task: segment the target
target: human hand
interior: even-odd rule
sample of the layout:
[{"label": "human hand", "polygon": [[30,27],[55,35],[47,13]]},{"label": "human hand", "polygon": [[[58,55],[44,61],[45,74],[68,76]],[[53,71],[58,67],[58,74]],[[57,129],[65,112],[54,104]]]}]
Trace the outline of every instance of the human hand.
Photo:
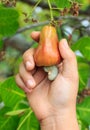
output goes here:
[{"label": "human hand", "polygon": [[[20,66],[19,71],[19,72],[16,77],[16,81],[18,86],[25,91],[27,97],[30,105],[38,119],[41,121],[41,120],[45,120],[49,118],[68,113],[72,112],[75,113],[76,109],[75,110],[76,104],[76,100],[78,89],[78,74],[76,57],[72,50],[70,49],[66,40],[64,39],[62,39],[59,43],[59,48],[62,59],[64,59],[61,61],[63,62],[58,65],[59,71],[58,75],[55,80],[51,82],[51,81],[48,80],[47,75],[43,70],[43,68],[38,68],[35,66],[34,57],[33,59],[34,49],[30,49],[25,52],[23,56],[23,61]],[[33,32],[31,35],[31,36],[36,42],[37,40],[38,42],[40,33],[38,32]]]}]

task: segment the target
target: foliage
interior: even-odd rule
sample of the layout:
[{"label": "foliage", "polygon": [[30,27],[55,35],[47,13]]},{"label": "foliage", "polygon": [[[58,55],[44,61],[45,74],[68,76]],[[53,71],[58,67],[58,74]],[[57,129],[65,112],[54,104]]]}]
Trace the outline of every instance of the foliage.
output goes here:
[{"label": "foliage", "polygon": [[17,30],[19,26],[18,22],[17,19],[18,21],[18,16],[19,16],[17,11],[13,9],[9,8],[8,9],[4,8],[0,8],[0,34],[2,34],[4,36],[8,36],[15,33]]},{"label": "foliage", "polygon": [[[88,16],[86,14],[82,15],[82,13],[78,16],[77,17],[71,16],[70,11],[68,15],[65,11],[66,8],[70,10],[71,7],[74,0],[56,0],[58,1],[51,0],[43,1],[40,0],[41,4],[41,7],[36,4],[33,8],[33,10],[31,5],[27,5],[24,3],[17,1],[16,6],[17,7],[14,7],[15,3],[11,5],[6,3],[1,3],[0,1],[0,82],[0,130],[38,130],[40,129],[38,120],[37,120],[28,103],[26,97],[24,93],[21,89],[19,89],[15,82],[14,76],[17,72],[18,71],[18,67],[22,60],[22,55],[25,50],[25,46],[27,46],[27,48],[26,49],[30,47],[35,47],[38,45],[31,40],[30,38],[30,33],[34,30],[40,30],[42,25],[49,23],[51,18],[52,18],[52,14],[56,24],[57,23],[58,23],[57,28],[59,39],[63,38],[67,38],[68,41],[71,46],[72,49],[75,53],[77,57],[78,66],[79,78],[80,80],[79,85],[79,89],[77,101],[77,117],[79,124],[81,130],[89,130],[90,122],[90,89],[89,87],[90,83],[88,82],[90,78],[90,30],[87,28],[90,28],[90,24]],[[88,3],[84,0],[77,0],[75,1],[80,3],[78,4],[85,5],[81,7],[81,12],[85,13],[85,9],[87,11],[88,6],[87,8]],[[65,16],[61,16],[61,12],[64,11]],[[25,45],[23,45],[23,40],[21,39],[25,38]],[[51,8],[50,4],[55,6]],[[47,8],[44,8],[44,3]],[[17,38],[17,34],[18,36],[20,38]],[[18,35],[18,33],[20,34],[22,35]],[[46,20],[48,19],[49,21]]]}]

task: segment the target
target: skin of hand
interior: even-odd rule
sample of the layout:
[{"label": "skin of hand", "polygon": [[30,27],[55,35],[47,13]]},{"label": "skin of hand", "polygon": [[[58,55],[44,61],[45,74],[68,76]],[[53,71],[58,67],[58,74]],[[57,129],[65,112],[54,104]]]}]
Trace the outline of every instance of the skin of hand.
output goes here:
[{"label": "skin of hand", "polygon": [[[51,124],[49,123],[53,123],[54,125],[54,121],[59,125],[61,120],[61,127],[57,126],[60,128],[54,128],[63,130],[68,128],[64,128],[63,124],[63,122],[65,126],[65,120],[66,122],[66,126],[67,124],[69,128],[68,122],[68,118],[71,118],[71,123],[73,119],[75,122],[75,126],[76,126],[75,130],[78,130],[78,127],[76,119],[76,101],[78,89],[78,81],[79,83],[77,64],[76,57],[74,53],[70,48],[67,43],[66,39],[62,39],[59,43],[59,49],[62,59],[63,59],[61,63],[58,65],[59,71],[58,75],[54,81],[49,81],[47,77],[47,73],[45,73],[42,67],[36,67],[35,64],[33,56],[35,49],[32,48],[26,51],[23,56],[23,61],[20,66],[19,71],[15,78],[16,78],[16,82],[19,87],[25,91],[23,92],[25,92],[30,105],[39,121],[40,121],[41,127],[41,129],[46,130],[47,128],[47,130],[49,129],[44,126],[48,125],[47,126]],[[32,32],[31,36],[34,40],[38,42],[39,40],[40,32]],[[70,126],[69,130],[74,130],[73,126],[74,125]],[[59,124],[57,123],[58,121],[59,123]],[[52,130],[54,129],[52,128],[51,128]]]}]

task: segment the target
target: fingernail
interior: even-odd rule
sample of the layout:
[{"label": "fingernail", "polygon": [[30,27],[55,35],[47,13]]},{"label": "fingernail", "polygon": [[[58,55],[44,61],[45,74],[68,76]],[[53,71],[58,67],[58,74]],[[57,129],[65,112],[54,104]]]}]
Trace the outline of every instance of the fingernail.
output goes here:
[{"label": "fingernail", "polygon": [[65,48],[68,48],[68,44],[66,39],[63,39],[63,44]]},{"label": "fingernail", "polygon": [[26,68],[30,68],[32,66],[31,62],[27,61],[26,64]]},{"label": "fingernail", "polygon": [[27,86],[30,87],[34,87],[35,85],[35,81],[33,80],[28,80],[27,82]]}]

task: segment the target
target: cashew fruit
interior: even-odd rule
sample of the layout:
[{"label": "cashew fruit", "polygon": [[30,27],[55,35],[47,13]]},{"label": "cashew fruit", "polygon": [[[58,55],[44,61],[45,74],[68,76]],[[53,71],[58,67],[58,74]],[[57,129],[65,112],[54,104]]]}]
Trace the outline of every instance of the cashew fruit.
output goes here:
[{"label": "cashew fruit", "polygon": [[59,51],[59,47],[58,43],[59,45],[57,33],[55,27],[50,25],[47,25],[43,27],[40,34],[40,39],[39,44],[35,51],[34,55],[34,59],[37,66],[50,66],[55,65],[59,63],[60,63],[61,59],[60,53]]}]

